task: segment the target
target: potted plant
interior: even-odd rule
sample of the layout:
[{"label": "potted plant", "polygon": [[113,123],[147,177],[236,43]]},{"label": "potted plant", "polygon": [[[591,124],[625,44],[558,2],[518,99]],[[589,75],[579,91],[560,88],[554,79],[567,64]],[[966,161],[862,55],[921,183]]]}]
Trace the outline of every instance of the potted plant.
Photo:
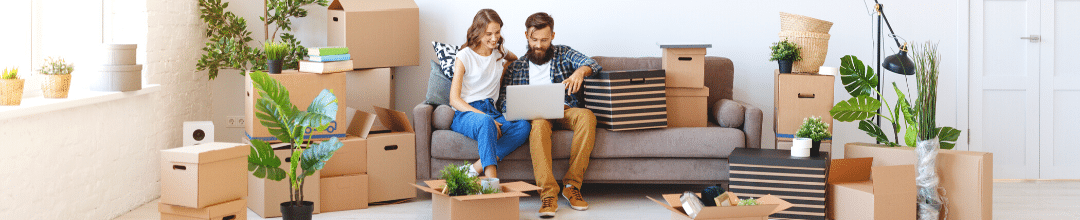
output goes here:
[{"label": "potted plant", "polygon": [[819,156],[821,141],[832,137],[828,131],[829,125],[826,123],[821,121],[821,117],[813,116],[808,118],[805,118],[803,123],[797,131],[795,135],[798,138],[808,138],[812,140],[812,146],[810,150],[810,156]]},{"label": "potted plant", "polygon": [[63,58],[54,58],[50,57],[45,60],[45,64],[38,70],[44,76],[44,80],[42,83],[42,89],[45,98],[67,98],[70,87],[71,75],[74,69],[74,65],[66,62]]},{"label": "potted plant", "polygon": [[801,57],[800,53],[801,48],[794,43],[790,42],[785,39],[779,42],[774,43],[773,46],[770,47],[772,51],[770,61],[778,61],[780,73],[792,73],[792,66],[794,61],[800,61]]},{"label": "potted plant", "polygon": [[267,70],[272,74],[280,74],[282,70],[283,62],[286,55],[288,55],[290,49],[287,44],[276,42],[268,42],[264,44],[264,50],[267,60]]},{"label": "potted plant", "polygon": [[269,77],[267,73],[257,71],[250,74],[254,87],[258,89],[260,96],[256,110],[256,115],[262,125],[266,126],[270,134],[287,143],[291,144],[292,154],[291,158],[302,158],[298,160],[289,160],[290,168],[288,172],[280,168],[281,160],[274,153],[270,145],[263,141],[255,139],[251,140],[251,150],[248,159],[248,168],[255,177],[278,181],[287,178],[290,184],[290,201],[281,203],[280,208],[284,220],[310,220],[314,207],[314,202],[304,201],[304,194],[303,189],[305,177],[312,175],[323,167],[332,156],[343,144],[335,138],[313,144],[303,132],[309,128],[321,130],[325,129],[336,119],[338,104],[336,97],[328,90],[322,90],[320,94],[316,96],[305,112],[290,102],[289,92],[281,83]]},{"label": "potted plant", "polygon": [[20,105],[24,86],[24,79],[18,79],[18,67],[10,69],[5,68],[0,76],[0,105],[10,106],[11,105]]},{"label": "potted plant", "polygon": [[[444,193],[450,196],[473,195],[483,192],[480,183],[480,179],[477,177],[468,175],[468,166],[456,165],[451,163],[443,168],[440,172],[441,174],[441,179],[445,180],[446,186],[443,190]],[[469,164],[467,161],[462,164]]]}]

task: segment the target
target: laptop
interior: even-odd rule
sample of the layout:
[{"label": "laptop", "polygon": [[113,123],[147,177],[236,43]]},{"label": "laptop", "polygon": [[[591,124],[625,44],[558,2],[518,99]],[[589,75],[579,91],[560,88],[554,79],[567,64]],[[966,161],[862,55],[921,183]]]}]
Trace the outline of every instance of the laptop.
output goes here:
[{"label": "laptop", "polygon": [[505,118],[510,121],[517,120],[556,119],[560,119],[564,117],[564,98],[565,94],[564,85],[560,83],[552,83],[554,84],[534,85],[515,85],[507,87],[506,106],[506,111]]}]

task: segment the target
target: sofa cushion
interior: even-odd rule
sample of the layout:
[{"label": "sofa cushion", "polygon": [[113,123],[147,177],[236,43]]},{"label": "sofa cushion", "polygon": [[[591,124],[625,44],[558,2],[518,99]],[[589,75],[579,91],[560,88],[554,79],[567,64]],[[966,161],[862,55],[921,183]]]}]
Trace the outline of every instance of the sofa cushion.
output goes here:
[{"label": "sofa cushion", "polygon": [[454,109],[448,105],[438,105],[432,113],[432,124],[435,130],[450,130],[450,129],[455,113]]},{"label": "sofa cushion", "polygon": [[722,127],[735,128],[741,127],[744,122],[745,114],[745,107],[742,105],[732,100],[723,99],[714,105],[713,109],[710,110],[710,114],[714,114],[717,124]]},{"label": "sofa cushion", "polygon": [[432,105],[445,105],[449,104],[449,93],[451,81],[441,70],[439,65],[434,61],[430,61],[431,65],[431,70],[429,77],[426,98],[425,103]]},{"label": "sofa cushion", "polygon": [[[733,128],[711,127],[696,127],[692,128],[673,128],[615,132],[604,129],[598,129],[595,146],[590,158],[726,158],[734,148],[744,146],[744,135],[742,131]],[[432,132],[432,158],[447,159],[474,160],[478,158],[476,141],[450,130],[439,130]],[[572,140],[573,131],[559,130],[552,133],[552,158],[557,159],[567,159],[570,155],[570,144]],[[527,142],[505,158],[507,160],[530,160],[529,145]]]}]

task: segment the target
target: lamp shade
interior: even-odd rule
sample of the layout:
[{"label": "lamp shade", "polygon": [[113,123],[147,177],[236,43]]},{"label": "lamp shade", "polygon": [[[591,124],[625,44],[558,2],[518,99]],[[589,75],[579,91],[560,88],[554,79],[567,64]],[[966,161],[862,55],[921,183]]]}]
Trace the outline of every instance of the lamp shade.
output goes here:
[{"label": "lamp shade", "polygon": [[893,72],[903,75],[914,75],[915,71],[915,66],[912,60],[906,56],[906,50],[901,50],[898,54],[890,55],[884,59],[881,65],[886,69]]}]

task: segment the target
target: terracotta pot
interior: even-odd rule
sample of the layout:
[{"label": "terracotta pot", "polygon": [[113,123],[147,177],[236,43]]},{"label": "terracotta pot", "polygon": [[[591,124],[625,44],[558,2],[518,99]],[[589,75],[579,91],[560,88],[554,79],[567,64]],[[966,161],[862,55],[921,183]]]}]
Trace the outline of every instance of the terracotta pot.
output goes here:
[{"label": "terracotta pot", "polygon": [[42,88],[43,94],[45,98],[67,98],[69,92],[71,79],[71,74],[66,74],[64,75],[44,75],[44,80],[42,83]]},{"label": "terracotta pot", "polygon": [[21,99],[23,94],[24,84],[25,79],[0,79],[0,105],[11,106],[16,106],[21,104]]}]

